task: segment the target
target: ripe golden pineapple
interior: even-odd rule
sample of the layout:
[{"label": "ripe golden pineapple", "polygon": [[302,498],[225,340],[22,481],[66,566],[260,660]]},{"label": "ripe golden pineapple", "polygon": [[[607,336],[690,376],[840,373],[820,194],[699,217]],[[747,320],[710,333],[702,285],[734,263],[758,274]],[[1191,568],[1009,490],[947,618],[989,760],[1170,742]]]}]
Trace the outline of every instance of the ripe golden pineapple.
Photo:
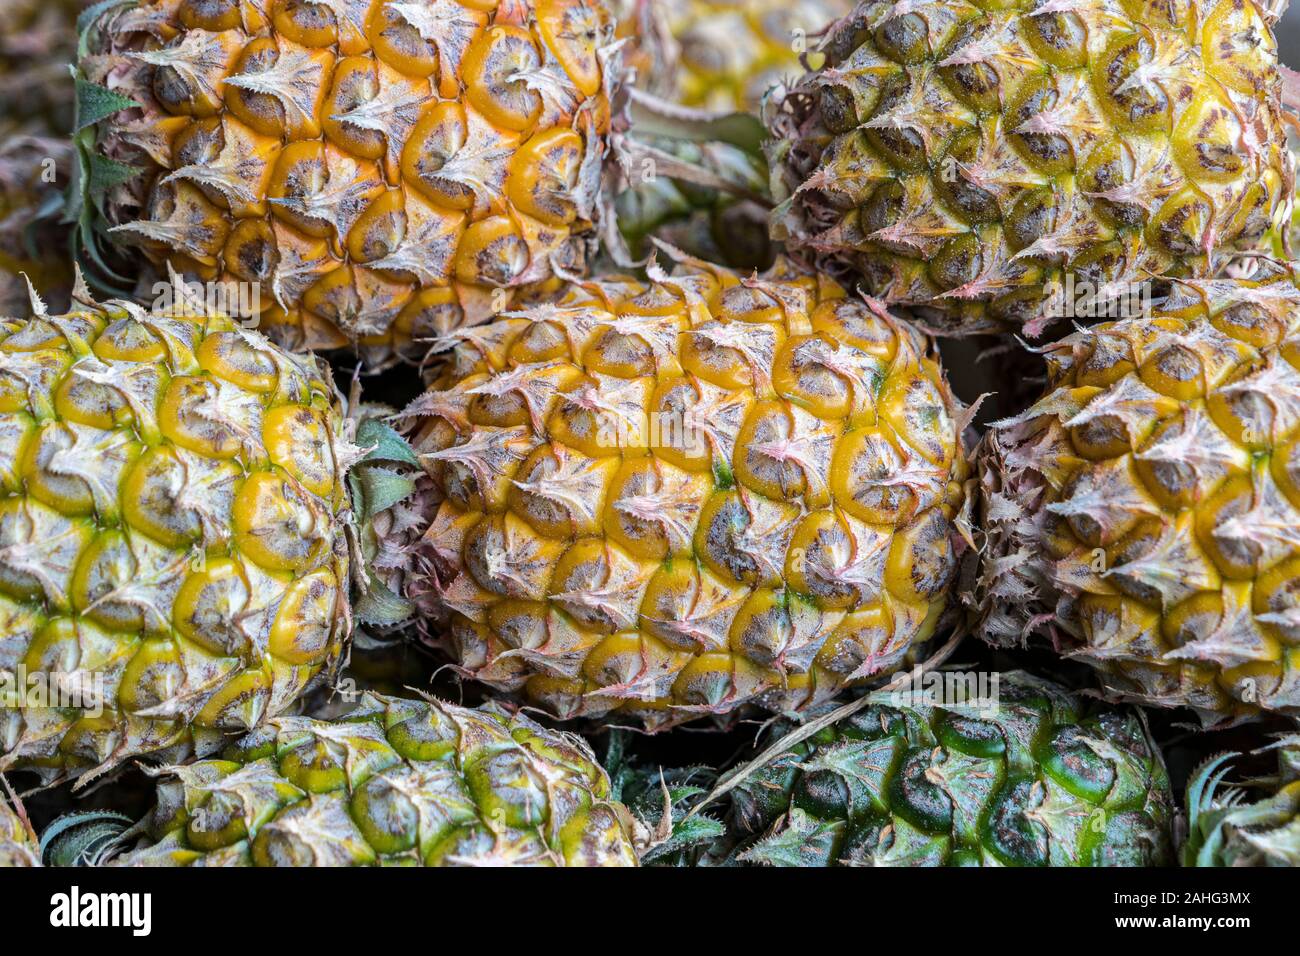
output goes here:
[{"label": "ripe golden pineapple", "polygon": [[454,348],[441,381],[403,413],[441,505],[423,540],[429,572],[410,589],[435,612],[451,616],[444,643],[465,672],[567,717],[615,712],[661,727],[754,701],[774,709],[810,706],[851,683],[901,667],[940,624],[955,564],[953,524],[965,471],[957,404],[924,338],[825,279],[779,271],[744,279],[719,268],[692,262],[670,277],[652,264],[650,283],[614,276],[572,283],[563,298],[451,336]]},{"label": "ripe golden pineapple", "polygon": [[219,758],[163,770],[156,807],[146,821],[143,844],[116,858],[115,865],[291,866],[425,865],[430,866],[635,866],[632,816],[610,796],[610,781],[581,737],[550,730],[492,704],[473,710],[431,700],[406,700],[367,693],[349,717],[333,722],[294,717],[279,718],[225,750]]},{"label": "ripe golden pineapple", "polygon": [[718,111],[758,111],[765,93],[784,79],[801,72],[799,55],[815,46],[815,37],[834,20],[850,12],[854,0],[809,0],[797,3],[779,0],[624,0],[623,32],[636,39],[639,55],[630,59],[639,72],[638,80],[659,94],[691,106]]},{"label": "ripe golden pineapple", "polygon": [[178,293],[167,307],[150,312],[125,302],[93,303],[82,284],[72,313],[52,316],[34,294],[31,318],[0,320],[0,770],[34,770],[47,781],[102,773],[135,755],[209,750],[226,733],[243,732],[284,711],[320,673],[334,669],[350,626],[344,471],[355,457],[327,371],[311,358],[296,357],[221,315],[205,313]]},{"label": "ripe golden pineapple", "polygon": [[1249,0],[1110,0],[1068,4],[1023,0],[1000,4],[946,0],[918,5],[866,0],[817,48],[827,61],[773,101],[768,119],[775,138],[769,148],[778,207],[773,216],[774,235],[805,254],[859,272],[870,294],[908,306],[936,332],[962,333],[1019,327],[1038,335],[1054,318],[1049,291],[1071,273],[1107,293],[1150,275],[1213,275],[1225,253],[1258,245],[1266,232],[1289,218],[1294,178],[1282,125],[1281,85],[1272,30],[1278,6]]},{"label": "ripe golden pineapple", "polygon": [[81,63],[86,77],[142,105],[110,115],[101,125],[97,146],[107,158],[143,167],[142,173],[102,197],[115,239],[139,242],[150,258],[204,278],[256,283],[267,333],[285,344],[319,349],[358,343],[375,363],[419,348],[415,343],[505,308],[511,289],[550,277],[557,266],[581,270],[593,232],[610,120],[610,93],[620,71],[605,0],[354,0],[318,4],[289,0],[144,0],[108,10],[91,30],[95,54]]},{"label": "ripe golden pineapple", "polygon": [[1016,417],[995,423],[980,448],[982,562],[968,581],[986,639],[1004,647],[1020,643],[1032,630],[1047,631],[1063,652],[1097,667],[1105,686],[1118,695],[1155,706],[1189,706],[1208,724],[1248,717],[1267,711],[1300,715],[1300,373],[1300,291],[1282,267],[1269,267],[1251,280],[1188,281],[1150,317],[1109,323],[1077,333],[1045,350],[1050,372],[1050,388],[1036,404]]}]

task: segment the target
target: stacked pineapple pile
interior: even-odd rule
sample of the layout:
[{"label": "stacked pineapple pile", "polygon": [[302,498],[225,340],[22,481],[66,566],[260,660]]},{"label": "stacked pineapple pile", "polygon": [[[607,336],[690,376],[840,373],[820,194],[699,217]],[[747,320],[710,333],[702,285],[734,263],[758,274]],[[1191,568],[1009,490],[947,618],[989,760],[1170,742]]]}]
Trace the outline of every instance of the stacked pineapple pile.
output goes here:
[{"label": "stacked pineapple pile", "polygon": [[[0,803],[0,864],[38,864],[54,795],[111,794],[141,768],[157,780],[153,811],[129,828],[119,814],[79,814],[46,830],[46,858],[137,865],[1168,865],[1297,865],[1296,721],[1300,707],[1300,275],[1286,259],[1294,186],[1271,9],[1250,0],[938,3],[541,0],[104,0],[80,23],[75,114],[27,140],[0,172],[43,211],[0,219],[0,262],[25,301],[0,307],[0,771],[31,788],[22,804]],[[1162,749],[1189,712],[1210,729],[1189,745],[1208,758],[1222,726],[1279,763],[1257,801],[1225,782],[1236,762],[1221,754],[1173,780]],[[1041,393],[984,428],[951,385],[935,335],[978,335],[1005,401],[1041,384]],[[662,734],[683,765],[695,752],[686,724],[747,742],[736,766],[666,772],[610,745],[603,767],[590,741],[620,740],[617,724]],[[22,7],[4,41],[23,50],[75,32],[70,12]],[[64,195],[32,195],[35,166],[55,147],[76,160]],[[646,160],[672,186],[673,215],[642,216]],[[87,269],[30,240],[61,217]],[[1044,675],[1007,668],[1027,644],[1053,649]],[[71,276],[68,307],[48,307],[37,286]],[[708,220],[705,260],[672,245]],[[427,685],[486,698],[477,708],[443,703]],[[777,714],[756,752],[742,725]],[[978,675],[942,668],[959,646]],[[1032,353],[1006,331],[1048,336]],[[358,373],[340,389],[328,361]]]}]

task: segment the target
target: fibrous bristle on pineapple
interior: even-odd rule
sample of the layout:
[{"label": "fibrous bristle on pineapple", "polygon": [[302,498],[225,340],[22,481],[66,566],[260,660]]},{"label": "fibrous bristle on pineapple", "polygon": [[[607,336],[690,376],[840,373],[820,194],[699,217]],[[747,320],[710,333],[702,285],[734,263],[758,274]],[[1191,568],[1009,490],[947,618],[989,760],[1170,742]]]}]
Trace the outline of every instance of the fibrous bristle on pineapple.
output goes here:
[{"label": "fibrous bristle on pineapple", "polygon": [[501,690],[520,694],[560,715],[632,716],[658,728],[754,702],[776,709],[808,707],[850,684],[902,667],[938,627],[946,609],[957,547],[954,526],[965,471],[960,412],[924,337],[829,281],[783,267],[746,279],[718,267],[689,262],[670,276],[652,264],[649,283],[620,275],[572,282],[561,299],[449,337],[450,354],[437,386],[404,412],[414,445],[443,502],[423,539],[425,611],[449,619],[443,642],[463,671]]},{"label": "fibrous bristle on pineapple", "polygon": [[51,315],[34,293],[31,316],[0,324],[0,683],[0,770],[31,770],[48,781],[100,775],[134,756],[164,752],[175,756],[216,746],[225,734],[241,733],[286,710],[314,679],[337,665],[349,628],[346,469],[357,457],[326,369],[313,358],[292,355],[222,315],[205,311],[178,281],[167,307],[150,311],[126,302],[95,303],[80,283],[73,312]]},{"label": "fibrous bristle on pineapple", "polygon": [[1257,246],[1290,215],[1295,181],[1284,134],[1281,81],[1272,31],[1278,5],[1236,0],[1099,0],[1065,5],[1031,0],[1002,4],[948,0],[919,5],[867,0],[833,30],[817,48],[829,62],[771,100],[769,112],[774,189],[781,204],[773,215],[774,235],[808,258],[862,274],[869,293],[912,308],[913,315],[938,332],[959,334],[1012,329],[1039,335],[1058,318],[1051,293],[1072,274],[1106,296],[1158,276],[1216,275],[1225,256]]},{"label": "fibrous bristle on pineapple", "polygon": [[1268,263],[1250,280],[1183,280],[1151,316],[1084,329],[1044,349],[1050,371],[1050,387],[1036,404],[1013,418],[994,423],[979,453],[981,562],[968,564],[963,593],[977,611],[980,633],[999,646],[1017,646],[1033,631],[1047,631],[1065,654],[1097,667],[1108,690],[1148,705],[1192,707],[1207,724],[1245,718],[1269,711],[1300,715],[1300,612],[1293,584],[1300,565],[1300,297],[1290,268]]},{"label": "fibrous bristle on pineapple", "polygon": [[267,0],[145,0],[107,9],[91,29],[91,54],[80,63],[85,77],[141,104],[104,119],[96,147],[109,159],[141,166],[141,173],[101,195],[115,241],[138,242],[150,257],[202,278],[252,283],[260,290],[261,319],[269,334],[287,344],[321,349],[356,344],[374,364],[423,350],[421,342],[504,309],[517,288],[550,278],[557,267],[581,270],[594,234],[613,92],[620,74],[612,20],[603,0],[352,1],[335,3],[272,3]]}]

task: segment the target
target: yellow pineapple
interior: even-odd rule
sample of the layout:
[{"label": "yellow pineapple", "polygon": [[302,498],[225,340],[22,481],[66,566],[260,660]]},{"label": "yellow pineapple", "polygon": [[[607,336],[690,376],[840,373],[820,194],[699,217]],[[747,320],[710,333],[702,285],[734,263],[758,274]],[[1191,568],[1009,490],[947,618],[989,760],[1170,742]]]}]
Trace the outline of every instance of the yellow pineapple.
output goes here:
[{"label": "yellow pineapple", "polygon": [[1063,316],[1052,305],[1054,291],[1075,276],[1107,297],[1153,275],[1213,276],[1237,250],[1256,248],[1289,217],[1295,181],[1284,135],[1281,80],[1272,28],[1281,5],[1253,0],[1090,0],[1086,2],[947,0],[919,4],[866,0],[831,30],[815,49],[826,61],[769,102],[770,152],[777,206],[772,234],[803,256],[860,276],[868,292],[903,306],[938,333],[967,333],[1009,329],[1039,334]]},{"label": "yellow pineapple", "polygon": [[954,524],[965,470],[959,410],[925,338],[827,280],[785,268],[749,279],[697,262],[669,276],[652,264],[649,284],[618,275],[571,283],[561,299],[449,337],[452,350],[439,383],[403,413],[440,508],[418,546],[408,589],[415,601],[449,624],[435,633],[465,673],[566,716],[616,713],[660,727],[756,701],[774,709],[808,707],[850,684],[902,667],[941,624],[955,564]]},{"label": "yellow pineapple", "polygon": [[106,772],[133,756],[199,753],[284,711],[318,678],[335,669],[350,630],[347,467],[358,457],[327,371],[313,358],[296,356],[194,301],[181,284],[151,311],[126,302],[94,303],[81,283],[69,314],[51,314],[34,294],[29,317],[0,319],[0,770],[35,770],[46,782]]},{"label": "yellow pineapple", "polygon": [[1067,655],[1096,667],[1109,691],[1150,706],[1190,706],[1207,725],[1261,716],[1265,712],[1300,715],[1300,601],[1294,584],[1300,569],[1300,293],[1288,268],[1268,264],[1251,278],[1179,282],[1172,297],[1148,315],[1088,328],[1046,348],[1049,388],[1030,409],[993,425],[979,452],[979,560],[963,588],[978,614],[980,634],[998,646],[1016,646],[1040,631]]},{"label": "yellow pineapple", "polygon": [[262,327],[284,344],[318,349],[357,343],[373,363],[420,350],[416,343],[502,310],[518,287],[549,278],[557,268],[581,270],[595,233],[602,161],[608,145],[610,94],[620,72],[611,18],[603,0],[188,0],[142,0],[111,7],[90,27],[90,54],[80,65],[87,79],[141,105],[112,113],[101,123],[95,148],[103,158],[140,167],[139,175],[87,198],[104,209],[114,239],[139,243],[151,259],[204,279],[248,282],[258,290]]}]

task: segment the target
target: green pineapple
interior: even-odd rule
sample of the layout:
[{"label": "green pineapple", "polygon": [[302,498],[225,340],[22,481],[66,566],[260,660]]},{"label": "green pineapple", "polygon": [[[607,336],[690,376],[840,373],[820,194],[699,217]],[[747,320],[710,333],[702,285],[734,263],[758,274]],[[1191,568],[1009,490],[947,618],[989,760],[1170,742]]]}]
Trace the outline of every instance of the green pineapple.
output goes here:
[{"label": "green pineapple", "polygon": [[[989,695],[978,694],[958,675],[948,675],[943,705],[922,698],[910,701],[887,690],[873,692],[857,711],[797,743],[743,778],[730,792],[725,836],[668,856],[675,862],[793,866],[1149,866],[1169,863],[1173,799],[1161,757],[1137,711],[1095,705],[1057,685],[1021,672],[999,673]],[[669,778],[670,796],[679,803],[702,792],[699,779]],[[641,806],[653,806],[657,777],[653,778]]]},{"label": "green pineapple", "polygon": [[490,704],[474,711],[433,700],[407,700],[366,693],[350,716],[333,722],[297,717],[281,717],[224,751],[220,758],[161,769],[157,807],[142,824],[142,843],[112,861],[118,865],[350,866],[355,865],[635,865],[634,822],[623,806],[611,800],[609,780],[580,736],[547,730],[526,717]]}]

